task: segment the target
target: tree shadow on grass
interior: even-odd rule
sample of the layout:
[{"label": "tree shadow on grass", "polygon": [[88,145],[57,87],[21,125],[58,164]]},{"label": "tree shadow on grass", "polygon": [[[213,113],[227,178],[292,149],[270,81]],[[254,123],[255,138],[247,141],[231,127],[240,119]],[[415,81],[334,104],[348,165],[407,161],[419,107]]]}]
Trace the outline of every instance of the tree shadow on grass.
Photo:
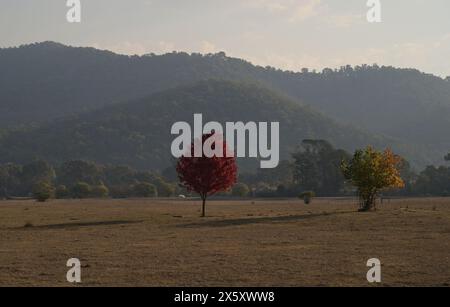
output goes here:
[{"label": "tree shadow on grass", "polygon": [[32,230],[41,229],[62,229],[82,227],[93,226],[104,226],[119,225],[123,225],[136,224],[144,222],[143,220],[128,221],[126,220],[115,220],[113,221],[103,221],[89,222],[67,223],[56,224],[42,225],[34,226],[20,227],[20,229],[28,229]]},{"label": "tree shadow on grass", "polygon": [[253,224],[272,223],[289,222],[305,220],[317,218],[327,216],[332,216],[351,213],[358,213],[355,211],[339,211],[337,212],[326,212],[313,214],[297,215],[279,216],[263,217],[241,218],[233,219],[215,220],[211,220],[204,222],[199,223],[181,224],[175,227],[188,228],[215,227],[225,227],[246,225]]}]

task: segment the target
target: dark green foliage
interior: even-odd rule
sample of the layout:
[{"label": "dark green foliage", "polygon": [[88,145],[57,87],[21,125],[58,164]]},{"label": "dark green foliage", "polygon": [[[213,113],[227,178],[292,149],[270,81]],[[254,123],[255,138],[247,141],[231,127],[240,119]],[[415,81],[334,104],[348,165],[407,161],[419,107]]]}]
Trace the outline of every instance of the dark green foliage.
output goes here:
[{"label": "dark green foliage", "polygon": [[446,161],[450,161],[450,153],[446,155],[445,158]]},{"label": "dark green foliage", "polygon": [[30,190],[34,185],[39,184],[44,182],[50,185],[52,184],[55,178],[55,172],[52,166],[50,166],[47,162],[40,160],[29,163],[23,166],[20,177],[21,183],[21,187],[26,190]]},{"label": "dark green foliage", "polygon": [[53,186],[49,183],[46,181],[39,181],[41,182],[36,182],[33,186],[32,190],[33,192],[33,196],[36,200],[40,202],[44,202],[51,198],[53,196],[54,190]]},{"label": "dark green foliage", "polygon": [[238,174],[240,182],[246,183],[249,187],[252,196],[263,197],[294,197],[298,196],[299,190],[298,186],[293,183],[293,171],[294,167],[292,162],[287,160],[281,160],[277,168],[271,169],[259,169],[253,173],[246,172]]},{"label": "dark green foliage", "polygon": [[165,182],[163,179],[159,178],[158,178],[153,181],[153,182],[158,192],[158,196],[161,197],[170,197],[174,195],[175,194],[176,186],[175,186],[172,184]]},{"label": "dark green foliage", "polygon": [[5,166],[0,165],[0,199],[4,198],[6,196],[7,190],[7,184],[9,177],[9,173]]},{"label": "dark green foliage", "polygon": [[417,174],[413,171],[409,162],[403,159],[400,164],[399,171],[400,171],[400,175],[404,183],[405,187],[401,189],[390,190],[388,194],[395,195],[413,195],[415,192],[415,184],[418,178]]},{"label": "dark green foliage", "polygon": [[91,187],[88,183],[82,182],[78,182],[73,186],[71,190],[71,194],[73,198],[82,199],[89,198],[91,194]]},{"label": "dark green foliage", "polygon": [[2,198],[12,195],[16,195],[23,196],[30,193],[32,190],[27,190],[24,194],[24,189],[21,182],[22,166],[10,163],[6,164],[0,166],[0,194]]},{"label": "dark green foliage", "polygon": [[[205,123],[212,120],[224,123],[228,121],[280,122],[280,150],[281,158],[287,159],[300,138],[310,137],[329,139],[343,148],[350,150],[364,146],[369,143],[380,146],[390,142],[337,123],[282,95],[255,84],[211,80],[192,86],[170,90],[135,102],[117,105],[69,119],[55,122],[25,133],[18,132],[9,135],[0,144],[0,160],[23,162],[35,156],[43,157],[55,165],[71,159],[82,159],[104,164],[119,165],[128,165],[137,169],[163,170],[173,164],[170,152],[171,143],[175,137],[170,134],[170,129],[174,122],[179,121],[193,122],[193,113],[203,113]],[[59,170],[60,183],[67,185],[75,180],[94,184],[98,183],[99,171],[92,163],[80,161],[71,161]],[[259,166],[255,159],[237,159],[241,169],[254,170]],[[117,170],[111,169],[111,172],[123,172],[122,177],[129,177],[129,171],[122,169]],[[70,173],[72,177],[68,177],[65,173]]]},{"label": "dark green foliage", "polygon": [[303,199],[305,204],[310,204],[312,200],[315,196],[316,195],[315,192],[311,191],[305,191],[299,195],[299,198]]},{"label": "dark green foliage", "polygon": [[237,197],[246,197],[249,195],[250,191],[250,190],[247,184],[243,183],[237,183],[232,189],[232,196]]},{"label": "dark green foliage", "polygon": [[430,166],[423,170],[419,175],[416,183],[413,189],[414,193],[419,195],[426,196],[450,196],[450,167],[446,167],[442,166],[441,167]]},{"label": "dark green foliage", "polygon": [[346,159],[350,158],[349,154],[342,150],[336,150],[331,144],[326,141],[320,140],[304,140],[302,143],[302,150],[293,154],[294,162],[294,181],[304,190],[312,190],[322,196],[335,195],[340,194],[344,188],[345,180],[340,168],[341,162]]},{"label": "dark green foliage", "polygon": [[70,197],[70,193],[66,186],[64,185],[59,185],[56,189],[55,193],[55,197],[58,199],[63,199],[68,198]]},{"label": "dark green foliage", "polygon": [[165,185],[166,190],[166,194],[170,193],[171,186],[152,173],[148,172],[140,172],[135,170],[130,167],[121,165],[109,165],[105,166],[91,162],[80,160],[64,162],[59,169],[58,174],[58,182],[65,185],[72,186],[79,182],[83,182],[88,183],[91,187],[91,197],[103,198],[110,195],[116,198],[123,198],[132,196],[131,186],[136,183],[142,181],[147,181]]},{"label": "dark green foliage", "polygon": [[[81,193],[82,197],[95,197],[102,198],[110,195],[115,198],[124,198],[133,196],[133,191],[132,186],[140,182],[147,182],[155,185],[160,188],[162,192],[161,197],[166,197],[173,196],[176,191],[176,184],[169,182],[160,176],[148,171],[138,171],[126,166],[117,166],[111,165],[105,166],[91,162],[77,160],[64,162],[59,168],[55,179],[53,168],[43,161],[34,162],[23,167],[19,165],[9,163],[9,164],[0,165],[0,199],[12,196],[26,197],[31,195],[34,183],[41,182],[47,182],[52,186],[54,181],[57,186],[55,194],[56,198],[81,197],[77,190],[74,196],[73,191],[74,186],[79,186],[78,183],[87,183],[90,187],[90,194],[87,196],[85,191]],[[46,167],[35,167],[38,165]]]},{"label": "dark green foliage", "polygon": [[[413,165],[422,167],[431,163],[437,163],[450,146],[448,135],[450,128],[450,81],[411,69],[362,65],[357,67],[345,66],[337,70],[326,69],[318,73],[305,70],[299,73],[278,70],[270,67],[262,68],[242,60],[227,57],[222,53],[204,56],[198,54],[174,53],[159,56],[151,55],[139,57],[123,56],[90,48],[74,48],[51,42],[46,42],[16,48],[0,49],[0,102],[0,125],[6,126],[51,120],[58,117],[76,114],[87,109],[93,109],[119,102],[132,100],[175,87],[215,78],[239,81],[255,81],[309,104],[314,108],[339,121],[368,129],[373,133],[382,133],[398,140],[399,148],[392,148],[409,159]],[[56,151],[52,157],[39,156],[44,159],[61,161],[88,157],[91,153],[84,137],[89,126],[82,120],[77,120],[77,125],[70,137],[75,137],[70,148],[59,155]],[[98,128],[105,134],[121,136],[121,140],[142,145],[142,137],[149,137],[140,131],[125,136],[107,126]],[[4,162],[14,161],[21,162],[30,161],[30,152],[16,150],[16,160],[9,160],[1,153],[0,160]],[[0,131],[0,143],[15,145],[11,138],[17,139],[16,132]],[[355,149],[333,139],[333,144],[349,150]],[[302,138],[327,138],[327,135],[302,135]],[[123,154],[123,147],[113,163],[124,164],[119,159]],[[25,138],[21,145],[31,151],[31,146]],[[347,134],[347,142],[351,143],[352,134]],[[52,146],[56,144],[44,142],[42,146]],[[154,114],[167,114],[160,110],[156,110]],[[130,122],[125,115],[124,127]],[[121,120],[118,113],[115,120]],[[316,133],[317,126],[311,126]]]},{"label": "dark green foliage", "polygon": [[29,196],[32,192],[33,188],[36,184],[44,182],[52,185],[55,178],[55,173],[53,168],[47,162],[38,160],[27,164],[23,166],[11,163],[0,165],[0,198],[10,196]]},{"label": "dark green foliage", "polygon": [[258,169],[256,175],[258,181],[269,182],[276,184],[282,185],[286,186],[293,182],[293,166],[292,162],[285,160],[279,162],[278,168],[270,169]]},{"label": "dark green foliage", "polygon": [[102,182],[101,184],[95,185],[91,187],[91,191],[90,195],[95,198],[105,198],[109,196],[109,190]]},{"label": "dark green foliage", "polygon": [[157,197],[158,195],[158,191],[155,185],[145,182],[144,182],[136,184],[133,188],[134,196],[139,197],[148,198],[153,197]]},{"label": "dark green foliage", "polygon": [[[110,186],[112,185],[129,184],[133,184],[138,180],[137,176],[137,172],[129,166],[119,165],[112,165],[101,168],[103,171],[102,180],[105,180],[105,183]],[[149,176],[153,176],[151,173]]]},{"label": "dark green foliage", "polygon": [[134,191],[133,186],[125,184],[119,184],[121,185],[116,185],[110,186],[109,190],[111,198],[120,199],[132,197],[134,196]]},{"label": "dark green foliage", "polygon": [[97,184],[101,179],[102,171],[99,165],[92,162],[80,160],[75,160],[69,161],[63,163],[58,170],[58,181],[59,183],[67,186],[71,186],[78,182],[83,182],[87,183],[91,185]]},{"label": "dark green foliage", "polygon": [[[161,197],[177,195],[177,193],[186,194],[185,191],[177,191],[175,184],[167,181],[159,176],[147,171],[138,171],[122,166],[105,166],[94,164],[90,167],[99,170],[97,183],[87,187],[83,184],[79,187],[76,182],[69,184],[70,189],[59,183],[59,177],[54,180],[58,185],[56,189],[56,198],[80,197],[105,197],[109,194],[112,198],[126,198],[136,196],[135,187],[139,183],[144,182],[162,188],[164,196],[160,194]],[[251,196],[262,197],[296,197],[306,189],[293,182],[292,174],[295,170],[296,164],[289,161],[281,161],[279,168],[272,170],[261,170],[257,172],[240,174],[239,179],[242,185],[246,185],[251,192]],[[430,166],[418,175],[412,170],[407,161],[403,160],[399,169],[401,177],[405,183],[405,188],[398,190],[390,190],[382,193],[386,196],[392,195],[411,196],[450,196],[450,167],[438,167]],[[9,163],[0,166],[0,199],[11,196],[27,197],[33,194],[33,189],[24,188],[30,177],[22,175],[23,167],[19,165]],[[335,164],[329,164],[330,160],[325,159],[323,163],[319,163],[318,169],[322,169],[321,175],[313,178],[312,182],[334,182],[328,179],[334,171]],[[335,192],[323,193],[331,196],[346,195],[353,195],[354,191],[345,188],[339,178],[337,182],[341,189],[332,188]],[[231,195],[243,195],[237,191],[241,188],[240,184],[232,190]],[[65,172],[65,178],[76,178],[78,175]],[[322,141],[315,141],[312,143],[325,144],[324,149],[329,147]],[[222,196],[229,196],[230,193],[223,193]],[[301,155],[307,151],[301,150]],[[48,168],[42,168],[45,173]],[[73,168],[77,174],[78,168]],[[312,159],[319,162],[324,160]],[[41,178],[50,178],[43,175]],[[74,195],[73,187],[76,186]],[[77,164],[85,164],[78,161]],[[40,177],[38,173],[35,177]]]}]

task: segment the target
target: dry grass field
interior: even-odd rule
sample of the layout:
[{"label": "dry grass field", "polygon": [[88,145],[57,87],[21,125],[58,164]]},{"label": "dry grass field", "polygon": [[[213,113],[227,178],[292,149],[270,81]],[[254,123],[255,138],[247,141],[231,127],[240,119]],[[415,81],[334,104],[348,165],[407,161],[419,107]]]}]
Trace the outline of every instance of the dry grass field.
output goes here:
[{"label": "dry grass field", "polygon": [[308,206],[297,200],[271,201],[209,201],[207,208],[208,218],[199,218],[200,203],[196,201],[184,200],[75,200],[53,201],[42,204],[31,201],[0,201],[0,286],[69,286],[66,280],[66,261],[70,258],[79,258],[82,263],[82,286],[368,286],[366,261],[371,258],[379,258],[382,263],[382,286],[450,286],[450,199],[427,199],[393,200],[380,205],[376,213],[357,213],[357,204],[353,200],[320,199]]}]

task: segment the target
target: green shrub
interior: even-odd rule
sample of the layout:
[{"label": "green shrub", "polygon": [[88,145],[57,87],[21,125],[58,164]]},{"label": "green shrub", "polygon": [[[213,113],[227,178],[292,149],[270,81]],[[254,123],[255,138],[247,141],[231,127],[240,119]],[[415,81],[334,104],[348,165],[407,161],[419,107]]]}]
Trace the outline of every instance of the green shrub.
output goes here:
[{"label": "green shrub", "polygon": [[65,185],[59,185],[56,189],[56,195],[55,195],[57,199],[61,199],[68,198],[70,196],[70,192],[69,191]]},{"label": "green shrub", "polygon": [[147,198],[150,197],[157,197],[158,193],[156,186],[152,184],[144,182],[142,182],[135,185],[133,186],[134,196],[139,197]]},{"label": "green shrub", "polygon": [[92,187],[91,192],[91,196],[95,198],[105,198],[109,196],[109,190],[104,184],[100,184]]},{"label": "green shrub", "polygon": [[237,197],[247,197],[250,191],[249,187],[244,183],[238,183],[233,187],[232,192],[232,196]]},{"label": "green shrub", "polygon": [[33,196],[36,200],[40,202],[44,202],[51,198],[53,196],[54,190],[52,186],[52,185],[47,182],[41,181],[43,182],[39,182],[33,186]]},{"label": "green shrub", "polygon": [[305,191],[299,195],[299,198],[303,199],[305,204],[310,204],[312,200],[315,196],[315,192],[311,191]]},{"label": "green shrub", "polygon": [[176,187],[173,185],[164,181],[163,179],[159,178],[154,181],[158,194],[159,197],[169,197],[174,195],[176,190]]},{"label": "green shrub", "polygon": [[90,185],[84,182],[77,182],[73,187],[71,193],[73,198],[83,199],[89,197],[91,192],[91,188]]},{"label": "green shrub", "polygon": [[131,197],[134,195],[134,187],[129,185],[124,184],[122,185],[116,185],[110,186],[109,191],[110,196],[113,198],[117,199],[121,199]]}]

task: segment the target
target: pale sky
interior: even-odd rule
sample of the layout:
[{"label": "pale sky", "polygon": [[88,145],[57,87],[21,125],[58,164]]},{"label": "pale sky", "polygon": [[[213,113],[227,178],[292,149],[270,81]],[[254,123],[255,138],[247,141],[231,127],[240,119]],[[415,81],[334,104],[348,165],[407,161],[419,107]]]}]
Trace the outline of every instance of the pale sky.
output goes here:
[{"label": "pale sky", "polygon": [[209,53],[224,51],[230,56],[243,58],[256,64],[297,71],[304,67],[313,69],[332,68],[343,65],[374,64],[414,68],[441,76],[450,76],[450,0],[382,0],[382,23],[371,24],[366,21],[367,0],[82,0],[82,23],[68,23],[66,19],[66,0],[0,0],[0,48],[50,40],[74,46],[90,46],[125,54],[164,53],[174,51]]}]

